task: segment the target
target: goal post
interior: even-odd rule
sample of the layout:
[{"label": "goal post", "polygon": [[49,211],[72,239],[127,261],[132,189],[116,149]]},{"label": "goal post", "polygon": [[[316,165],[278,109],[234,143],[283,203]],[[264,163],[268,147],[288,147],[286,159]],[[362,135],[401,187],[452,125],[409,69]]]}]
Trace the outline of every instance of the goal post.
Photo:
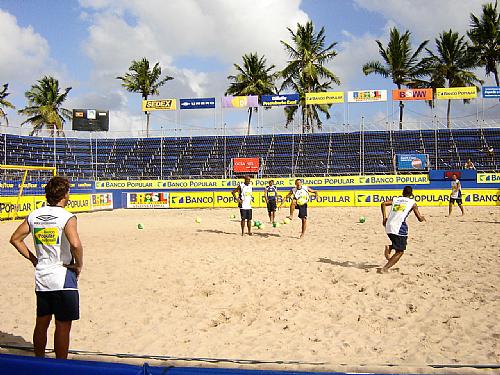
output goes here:
[{"label": "goal post", "polygon": [[[6,220],[10,219],[14,220],[17,218],[21,199],[25,191],[27,184],[34,182],[38,183],[45,181],[54,176],[56,176],[57,171],[56,167],[17,165],[6,165],[0,164],[0,171],[2,179],[2,196],[6,195],[12,200],[11,203],[4,204],[4,207],[8,207]],[[12,203],[14,199],[16,203]]]}]

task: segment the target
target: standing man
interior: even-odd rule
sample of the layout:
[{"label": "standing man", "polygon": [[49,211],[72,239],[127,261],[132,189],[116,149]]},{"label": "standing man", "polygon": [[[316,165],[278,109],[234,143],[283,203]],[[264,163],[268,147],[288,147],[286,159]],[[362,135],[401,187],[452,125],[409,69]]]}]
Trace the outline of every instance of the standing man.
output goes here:
[{"label": "standing man", "polygon": [[[380,273],[387,273],[390,268],[397,263],[402,256],[407,247],[408,227],[406,220],[409,214],[413,211],[419,222],[425,221],[425,217],[421,215],[414,200],[410,198],[413,195],[412,186],[405,186],[401,197],[394,198],[393,200],[387,200],[380,204],[383,218],[383,224],[386,230],[386,232],[391,241],[391,245],[386,245],[384,255],[388,262],[385,266],[380,269]],[[385,207],[393,205],[388,218],[387,216]],[[391,258],[390,254],[393,249],[395,253]]]},{"label": "standing man", "polygon": [[459,180],[458,179],[456,174],[452,175],[451,187],[452,191],[450,197],[449,210],[449,214],[448,216],[450,217],[452,213],[453,205],[456,202],[460,209],[462,213],[462,217],[465,214],[464,209],[462,205],[462,195],[461,184]]},{"label": "standing man", "polygon": [[277,205],[277,188],[274,184],[274,180],[270,180],[268,186],[265,187],[265,197],[270,223],[274,223],[275,221],[275,216]]},{"label": "standing man", "polygon": [[[317,191],[314,190],[307,186],[303,185],[301,179],[295,179],[295,188],[292,188],[280,205],[280,208],[286,200],[290,197],[292,197],[291,206],[297,206],[299,211],[298,217],[302,220],[302,226],[300,238],[304,237],[307,226],[307,203],[309,200],[310,194],[318,195]],[[291,209],[291,215],[294,213]]]},{"label": "standing man", "polygon": [[[77,220],[75,216],[64,209],[69,200],[69,182],[66,178],[54,177],[47,184],[45,189],[47,205],[32,212],[16,230],[11,237],[10,242],[20,254],[30,261],[35,268],[35,288],[37,304],[37,315],[33,338],[34,349],[36,357],[44,357],[47,340],[47,331],[54,314],[55,320],[54,346],[56,358],[67,359],[72,321],[79,319],[79,296],[77,281],[83,266],[83,248],[77,230]],[[31,233],[34,239],[35,255],[27,246],[23,240]]]},{"label": "standing man", "polygon": [[[247,225],[249,235],[252,235],[251,231],[252,223],[252,188],[251,179],[248,175],[244,177],[244,182],[239,184],[232,192],[233,197],[238,201],[238,207],[240,208],[241,222],[241,228],[242,236],[244,235],[245,221]],[[238,197],[235,196],[238,192]]]}]

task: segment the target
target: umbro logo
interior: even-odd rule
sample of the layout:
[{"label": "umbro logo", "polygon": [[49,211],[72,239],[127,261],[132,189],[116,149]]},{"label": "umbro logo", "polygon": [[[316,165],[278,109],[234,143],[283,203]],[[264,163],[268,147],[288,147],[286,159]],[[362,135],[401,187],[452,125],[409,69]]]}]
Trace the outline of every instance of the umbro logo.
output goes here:
[{"label": "umbro logo", "polygon": [[41,216],[37,216],[37,219],[44,221],[50,221],[58,218],[52,215],[39,215]]}]

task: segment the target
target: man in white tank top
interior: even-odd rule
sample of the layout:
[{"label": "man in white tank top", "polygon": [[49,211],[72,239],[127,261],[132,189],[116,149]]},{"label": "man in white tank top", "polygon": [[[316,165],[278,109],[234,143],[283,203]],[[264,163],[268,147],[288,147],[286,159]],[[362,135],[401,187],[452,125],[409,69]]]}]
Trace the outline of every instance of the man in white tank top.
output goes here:
[{"label": "man in white tank top", "polygon": [[452,212],[453,204],[456,202],[460,209],[463,215],[465,214],[464,209],[462,205],[462,191],[461,184],[456,174],[452,175],[451,187],[452,191],[450,195],[449,209],[449,213],[448,216],[451,216]]},{"label": "man in white tank top", "polygon": [[[295,179],[295,187],[291,189],[287,195],[282,201],[280,205],[280,209],[283,204],[288,198],[292,197],[290,205],[290,211],[292,215],[296,205],[298,208],[299,212],[298,216],[301,220],[302,225],[300,238],[303,238],[305,234],[307,226],[307,219],[308,215],[307,208],[307,204],[310,198],[310,194],[314,194],[317,198],[318,192],[307,186],[303,185],[301,179]],[[290,218],[293,216],[288,217]]]},{"label": "man in white tank top", "polygon": [[[397,263],[402,256],[407,247],[408,227],[406,220],[412,210],[420,222],[425,221],[425,217],[421,215],[415,202],[411,197],[413,194],[412,186],[404,186],[402,197],[397,197],[391,200],[384,201],[381,205],[381,209],[383,218],[383,223],[387,234],[391,241],[391,245],[386,245],[384,254],[388,263],[378,271],[385,274],[393,265]],[[387,218],[386,210],[386,206],[393,206]],[[396,254],[390,255],[393,249]]]},{"label": "man in white tank top", "polygon": [[[237,200],[240,209],[241,223],[241,232],[242,236],[244,235],[245,221],[247,226],[249,235],[252,235],[251,229],[252,225],[252,188],[251,179],[248,175],[244,177],[244,182],[239,184],[232,192],[233,197]],[[238,196],[235,195],[238,194]]]},{"label": "man in white tank top", "polygon": [[[77,230],[77,221],[75,216],[64,209],[69,200],[69,182],[66,178],[54,177],[45,186],[47,205],[32,212],[27,218],[16,230],[11,237],[10,243],[17,249],[20,254],[30,261],[35,268],[35,288],[37,303],[37,315],[33,338],[35,355],[44,358],[47,341],[47,331],[54,314],[55,320],[54,348],[57,358],[66,359],[68,354],[71,327],[72,321],[79,319],[79,298],[77,281],[83,265],[83,250]],[[31,232],[34,242],[35,254],[28,248],[24,241]]]}]

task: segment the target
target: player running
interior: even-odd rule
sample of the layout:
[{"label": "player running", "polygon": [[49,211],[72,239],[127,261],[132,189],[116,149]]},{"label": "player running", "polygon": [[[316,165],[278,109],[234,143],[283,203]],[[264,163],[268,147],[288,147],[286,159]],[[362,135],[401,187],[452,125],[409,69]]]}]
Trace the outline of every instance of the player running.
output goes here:
[{"label": "player running", "polygon": [[275,221],[275,216],[277,205],[277,198],[278,192],[273,180],[270,180],[268,186],[266,186],[264,190],[265,194],[264,195],[266,202],[270,223],[274,223]]},{"label": "player running", "polygon": [[458,179],[457,174],[453,174],[452,176],[451,187],[452,191],[450,196],[449,211],[448,217],[449,216],[450,217],[452,213],[453,205],[456,202],[460,209],[462,213],[462,217],[465,214],[464,209],[462,205],[462,193],[461,184],[459,180]]},{"label": "player running", "polygon": [[[241,223],[241,228],[242,236],[244,235],[245,221],[248,229],[248,233],[251,237],[252,217],[252,188],[251,179],[248,175],[244,177],[244,182],[239,184],[232,192],[233,197],[237,200],[240,209]],[[238,198],[236,195],[238,192]]]},{"label": "player running", "polygon": [[[307,226],[307,203],[309,200],[311,194],[318,196],[318,192],[314,190],[307,186],[303,185],[301,179],[295,179],[295,188],[292,188],[280,205],[280,208],[286,200],[290,197],[292,197],[291,206],[298,207],[299,212],[298,216],[302,222],[302,228],[300,238],[304,237]],[[292,208],[290,218],[291,218],[293,214]]]},{"label": "player running", "polygon": [[[391,245],[386,245],[384,253],[385,257],[388,261],[386,265],[380,269],[380,273],[385,273],[398,262],[406,249],[408,234],[408,227],[406,219],[412,211],[420,222],[425,221],[425,217],[420,213],[414,199],[410,198],[413,194],[412,186],[405,186],[402,195],[391,200],[387,200],[380,204],[383,218],[383,225],[385,226],[386,232],[391,241]],[[393,206],[387,218],[386,210],[386,206]],[[394,255],[390,256],[392,250],[396,251]]]}]

